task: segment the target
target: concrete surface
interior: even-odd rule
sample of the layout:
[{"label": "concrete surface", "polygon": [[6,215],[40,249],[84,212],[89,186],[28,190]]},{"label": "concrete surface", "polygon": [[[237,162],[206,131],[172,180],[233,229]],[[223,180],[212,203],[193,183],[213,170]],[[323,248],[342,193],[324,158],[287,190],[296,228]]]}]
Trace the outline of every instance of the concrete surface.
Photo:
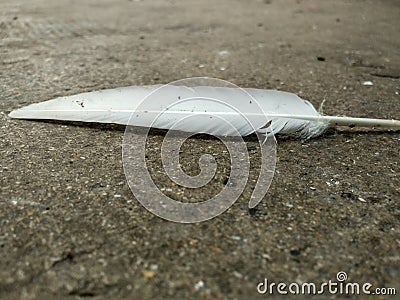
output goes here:
[{"label": "concrete surface", "polygon": [[[125,180],[121,158],[123,127],[11,120],[6,116],[12,109],[58,96],[117,86],[161,83],[192,76],[207,76],[225,79],[244,87],[271,88],[295,92],[318,107],[325,98],[324,112],[329,114],[400,119],[399,107],[400,79],[400,3],[396,1],[341,0],[333,1],[303,0],[139,1],[105,0],[87,1],[1,0],[0,6],[0,299],[260,299],[274,296],[257,294],[256,285],[266,277],[271,282],[321,282],[335,279],[339,271],[347,272],[350,282],[369,282],[375,287],[396,287],[399,293],[400,262],[399,205],[400,195],[399,132],[357,130],[346,128],[330,131],[320,138],[308,141],[279,140],[277,171],[269,192],[255,211],[246,210],[253,181],[232,208],[217,218],[200,224],[184,225],[167,222],[149,213],[133,197]],[[196,157],[206,151],[221,153],[221,145],[214,140],[201,136],[190,140],[181,157],[188,171],[196,174]],[[162,172],[156,150],[161,146],[162,134],[155,132],[149,138],[149,167],[157,184],[179,199],[178,190]],[[228,161],[221,158],[221,169],[217,178],[205,189],[186,194],[187,198],[206,199],[222,189]],[[254,166],[259,162],[255,140],[250,137],[247,141]],[[343,298],[339,295],[324,294],[320,299]],[[371,80],[372,86],[362,84]]]}]

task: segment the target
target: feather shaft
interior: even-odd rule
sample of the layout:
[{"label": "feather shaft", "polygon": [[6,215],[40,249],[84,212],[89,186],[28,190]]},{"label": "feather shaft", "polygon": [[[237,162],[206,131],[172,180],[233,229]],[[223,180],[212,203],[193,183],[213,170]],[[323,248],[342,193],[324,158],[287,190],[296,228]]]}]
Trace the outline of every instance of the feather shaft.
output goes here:
[{"label": "feather shaft", "polygon": [[269,114],[268,117],[275,117],[291,119],[297,119],[321,122],[328,122],[332,126],[348,126],[352,127],[356,126],[363,127],[369,127],[392,128],[400,128],[400,120],[388,119],[364,118],[349,117],[341,116],[323,116],[325,115],[317,116],[302,115],[280,114]]},{"label": "feather shaft", "polygon": [[[400,128],[400,120],[388,119],[362,118],[339,116],[332,116],[322,115],[318,116],[308,115],[278,114],[267,114],[264,116],[268,117],[288,119],[295,119],[322,122],[327,122],[333,126],[348,126],[352,127],[356,126],[363,127],[396,128]],[[166,111],[132,110],[126,109],[128,110],[113,110],[114,113],[124,113],[128,114],[137,113],[143,114],[144,113],[152,114],[156,117],[158,114],[191,115],[205,115],[234,116],[238,116],[241,114],[237,112],[206,111],[208,112],[198,111]],[[68,110],[42,109],[41,112],[56,113],[76,112],[73,110]],[[90,110],[85,110],[86,113],[95,113],[102,112],[105,110],[97,109],[92,109]],[[14,118],[19,118],[18,113],[13,112],[9,115]],[[260,114],[252,113],[246,113],[245,116],[261,116]]]}]

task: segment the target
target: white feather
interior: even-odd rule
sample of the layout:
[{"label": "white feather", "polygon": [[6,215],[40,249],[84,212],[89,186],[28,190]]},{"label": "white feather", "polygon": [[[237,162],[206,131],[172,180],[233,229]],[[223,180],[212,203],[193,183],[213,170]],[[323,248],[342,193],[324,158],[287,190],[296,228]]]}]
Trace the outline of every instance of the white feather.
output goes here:
[{"label": "white feather", "polygon": [[189,87],[169,85],[155,85],[151,86],[135,86],[96,91],[58,98],[24,107],[11,112],[9,117],[23,119],[46,119],[91,122],[126,124],[137,126],[152,127],[163,129],[171,129],[225,136],[232,135],[247,135],[256,131],[264,133],[277,133],[308,138],[320,135],[331,125],[357,125],[375,127],[400,127],[400,122],[392,120],[369,119],[325,116],[320,115],[310,102],[306,101],[291,93],[272,90],[265,90],[248,88],[244,89],[224,87]]}]

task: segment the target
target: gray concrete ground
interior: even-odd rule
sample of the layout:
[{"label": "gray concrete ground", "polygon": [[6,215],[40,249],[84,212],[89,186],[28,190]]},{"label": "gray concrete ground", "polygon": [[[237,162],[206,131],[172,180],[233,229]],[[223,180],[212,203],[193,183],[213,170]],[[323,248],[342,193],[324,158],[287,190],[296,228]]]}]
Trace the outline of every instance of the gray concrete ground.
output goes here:
[{"label": "gray concrete ground", "polygon": [[[135,200],[125,180],[121,158],[123,128],[117,126],[89,125],[11,120],[6,116],[12,109],[58,96],[117,86],[163,83],[191,76],[207,76],[225,79],[244,87],[269,88],[295,92],[318,107],[325,98],[324,112],[328,114],[399,119],[400,67],[399,37],[400,5],[398,1],[325,1],[311,0],[133,1],[122,0],[60,1],[21,1],[1,0],[0,9],[0,298],[5,299],[201,299],[259,299],[273,296],[258,295],[256,285],[265,278],[272,282],[321,282],[335,279],[338,271],[345,271],[350,282],[370,282],[374,287],[396,287],[399,293],[400,262],[399,207],[400,191],[399,132],[368,132],[343,128],[309,141],[279,140],[277,171],[270,190],[256,210],[249,213],[247,206],[253,180],[230,210],[211,221],[189,225],[170,223],[152,215]],[[190,140],[182,155],[187,171],[196,174],[196,157],[207,151],[218,154],[223,147],[214,140],[200,136]],[[157,185],[171,189],[173,197],[177,189],[162,172],[157,153],[163,135],[156,132],[149,137],[149,168]],[[221,159],[220,175],[205,189],[186,194],[190,197],[207,199],[223,187],[225,169],[229,168],[228,160]],[[248,141],[253,165],[259,163],[254,138]],[[320,297],[327,299],[344,297],[327,293]],[[363,85],[363,81],[372,81],[372,86]]]}]

